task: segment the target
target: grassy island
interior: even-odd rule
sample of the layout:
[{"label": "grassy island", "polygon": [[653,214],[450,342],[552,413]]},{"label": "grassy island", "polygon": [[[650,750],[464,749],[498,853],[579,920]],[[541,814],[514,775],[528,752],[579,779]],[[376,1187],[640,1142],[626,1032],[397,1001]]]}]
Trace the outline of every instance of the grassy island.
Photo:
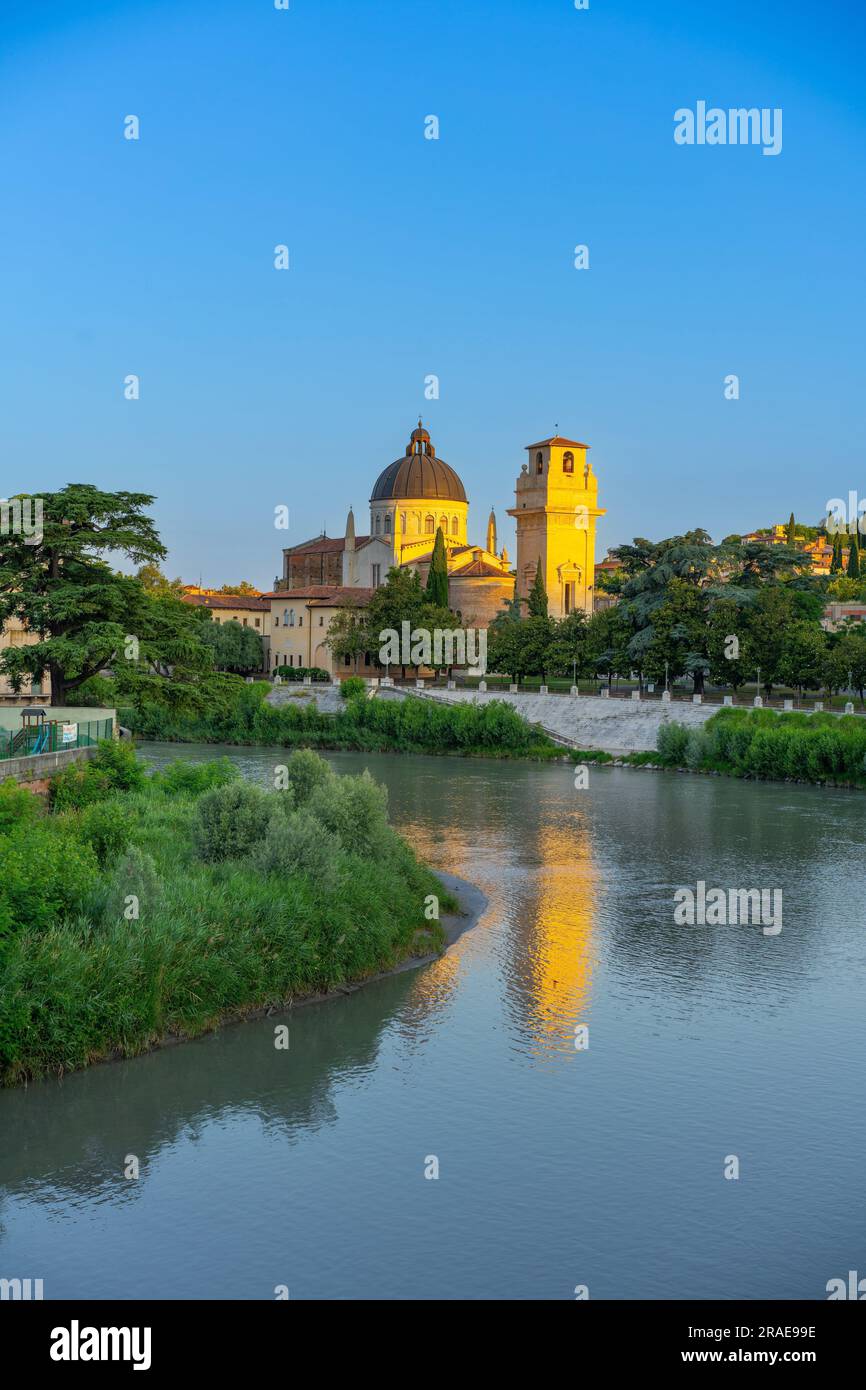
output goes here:
[{"label": "grassy island", "polygon": [[386,791],[368,776],[338,777],[316,753],[298,750],[274,771],[278,790],[266,791],[246,782],[225,758],[194,766],[180,761],[147,776],[131,745],[108,742],[88,764],[71,767],[53,779],[47,807],[31,792],[6,781],[0,788],[0,1078],[6,1084],[80,1068],[106,1058],[136,1055],[172,1037],[194,1038],[224,1021],[380,973],[408,958],[440,950],[445,937],[428,901],[434,894],[444,910],[454,905],[438,880],[387,822]]}]

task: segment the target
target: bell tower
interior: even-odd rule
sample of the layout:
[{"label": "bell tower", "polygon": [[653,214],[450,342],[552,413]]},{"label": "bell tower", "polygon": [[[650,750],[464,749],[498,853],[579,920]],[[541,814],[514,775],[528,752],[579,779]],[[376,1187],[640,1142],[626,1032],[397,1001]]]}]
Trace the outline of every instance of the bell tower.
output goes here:
[{"label": "bell tower", "polygon": [[515,506],[508,514],[515,518],[517,534],[516,594],[526,599],[534,579],[539,558],[547,594],[550,617],[563,618],[576,608],[591,616],[594,600],[596,519],[606,511],[598,508],[598,484],[587,456],[589,445],[557,435],[526,447],[529,454],[515,485]]}]

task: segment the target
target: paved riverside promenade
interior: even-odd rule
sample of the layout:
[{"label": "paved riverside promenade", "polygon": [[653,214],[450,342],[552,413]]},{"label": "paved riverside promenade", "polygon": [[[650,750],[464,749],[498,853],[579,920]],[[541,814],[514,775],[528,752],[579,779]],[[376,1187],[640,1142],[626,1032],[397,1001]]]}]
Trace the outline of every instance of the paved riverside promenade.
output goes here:
[{"label": "paved riverside promenade", "polygon": [[409,688],[396,687],[380,692],[390,696],[417,695],[453,703],[470,701],[480,703],[496,699],[509,704],[530,723],[540,724],[555,740],[576,748],[603,750],[615,755],[630,752],[655,751],[658,732],[663,723],[674,722],[691,727],[698,727],[719,710],[719,705],[698,705],[688,702],[663,702],[657,699],[637,701],[584,695],[577,697],[566,694],[511,693],[499,691],[480,692],[463,689],[450,690],[430,686],[422,692]]}]

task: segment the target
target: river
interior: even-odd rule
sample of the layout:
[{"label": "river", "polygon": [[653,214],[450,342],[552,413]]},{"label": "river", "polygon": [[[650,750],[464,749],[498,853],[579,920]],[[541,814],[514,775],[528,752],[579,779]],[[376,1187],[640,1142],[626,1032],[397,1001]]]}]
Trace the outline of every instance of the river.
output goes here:
[{"label": "river", "polygon": [[[194,1042],[0,1095],[0,1276],[43,1278],[46,1298],[272,1298],[280,1285],[294,1298],[573,1298],[579,1285],[593,1298],[826,1298],[826,1281],[866,1267],[864,1184],[864,799],[856,793],[621,769],[590,769],[588,787],[576,790],[570,766],[339,753],[331,759],[341,772],[367,768],[389,787],[392,820],[429,861],[481,886],[490,902],[480,922],[437,962],[287,1015],[233,1026]],[[673,891],[701,880],[713,885],[783,889],[783,930],[773,937],[752,926],[676,926]],[[154,762],[229,752],[248,775],[268,785],[281,752],[149,745],[143,749]],[[274,1025],[289,1022],[289,1050],[274,1049]],[[123,1176],[130,1154],[140,1162],[138,1179]],[[580,1025],[588,1027],[588,1048],[574,1047]],[[724,1178],[734,1156],[740,1177]]]}]

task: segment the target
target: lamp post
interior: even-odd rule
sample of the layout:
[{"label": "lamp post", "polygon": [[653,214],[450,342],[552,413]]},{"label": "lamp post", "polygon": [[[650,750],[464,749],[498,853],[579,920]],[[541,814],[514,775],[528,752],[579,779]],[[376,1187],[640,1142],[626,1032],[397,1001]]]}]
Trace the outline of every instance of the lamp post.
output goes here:
[{"label": "lamp post", "polygon": [[668,684],[668,679],[669,663],[666,659],[665,664],[665,691],[667,692],[669,687]]},{"label": "lamp post", "polygon": [[761,693],[760,672],[760,667],[757,667],[757,694],[759,698]]}]

